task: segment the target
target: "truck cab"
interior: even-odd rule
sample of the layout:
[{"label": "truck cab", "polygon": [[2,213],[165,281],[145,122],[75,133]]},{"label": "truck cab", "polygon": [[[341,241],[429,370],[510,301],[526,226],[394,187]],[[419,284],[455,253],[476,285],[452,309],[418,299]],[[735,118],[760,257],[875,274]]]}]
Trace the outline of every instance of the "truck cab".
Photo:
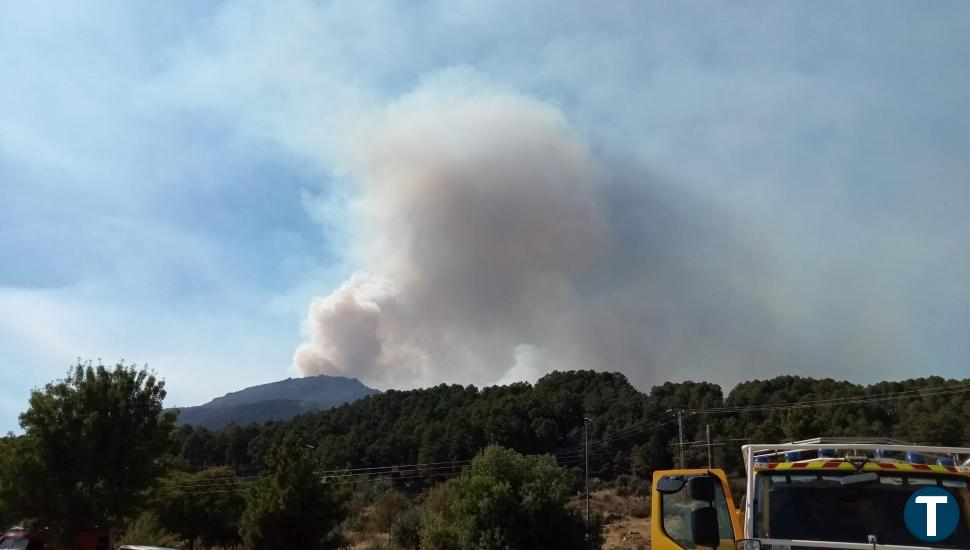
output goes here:
[{"label": "truck cab", "polygon": [[[817,548],[887,550],[970,549],[970,467],[960,461],[970,455],[970,448],[915,446],[889,440],[817,439],[781,444],[754,444],[741,447],[746,467],[745,494],[736,506],[726,475],[721,469],[688,469],[657,471],[653,476],[651,526],[652,548],[659,550],[706,548],[722,550],[795,550]],[[928,540],[927,533],[917,533],[906,521],[907,506],[916,492],[928,488],[949,501],[947,510],[957,510],[955,528]]]}]

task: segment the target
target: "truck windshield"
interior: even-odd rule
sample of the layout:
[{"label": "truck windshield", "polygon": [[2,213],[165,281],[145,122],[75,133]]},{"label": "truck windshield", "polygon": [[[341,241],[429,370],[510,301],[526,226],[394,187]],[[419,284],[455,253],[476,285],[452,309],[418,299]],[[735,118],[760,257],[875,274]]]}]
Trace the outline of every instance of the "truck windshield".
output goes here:
[{"label": "truck windshield", "polygon": [[907,530],[903,517],[904,506],[912,493],[928,486],[937,486],[951,493],[960,507],[960,522],[955,533],[946,540],[931,544],[936,548],[970,548],[970,529],[968,525],[970,506],[970,494],[966,479],[953,476],[926,476],[892,473],[864,483],[842,485],[841,475],[800,473],[787,474],[762,474],[756,479],[754,530],[758,538],[865,543],[870,535],[875,535],[879,544],[926,546],[930,543],[919,540]]}]

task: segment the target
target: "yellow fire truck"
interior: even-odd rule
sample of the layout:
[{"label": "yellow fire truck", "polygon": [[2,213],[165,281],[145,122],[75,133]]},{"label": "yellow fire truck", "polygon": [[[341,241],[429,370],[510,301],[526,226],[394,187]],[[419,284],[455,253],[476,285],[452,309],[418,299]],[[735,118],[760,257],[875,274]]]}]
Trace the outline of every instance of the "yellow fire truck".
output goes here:
[{"label": "yellow fire truck", "polygon": [[[737,507],[723,469],[688,469],[657,471],[653,475],[651,524],[652,549],[661,550],[706,548],[724,550],[793,550],[821,548],[879,550],[970,549],[970,448],[911,445],[887,439],[820,438],[789,443],[743,445],[742,450],[747,476],[745,493]],[[933,486],[944,499],[952,497],[957,511],[955,528],[944,538],[929,542],[908,528],[904,511],[914,492]]]}]

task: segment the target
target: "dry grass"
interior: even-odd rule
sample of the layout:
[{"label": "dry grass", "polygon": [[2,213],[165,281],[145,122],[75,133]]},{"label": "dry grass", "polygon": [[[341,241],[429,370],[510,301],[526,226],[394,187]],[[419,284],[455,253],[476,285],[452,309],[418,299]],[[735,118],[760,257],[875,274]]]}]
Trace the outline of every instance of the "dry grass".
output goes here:
[{"label": "dry grass", "polygon": [[[646,550],[650,548],[650,497],[619,496],[614,490],[599,490],[591,493],[591,512],[604,518],[604,549],[617,550]],[[386,548],[390,546],[388,533],[378,533],[373,531],[372,518],[374,513],[373,506],[367,506],[362,510],[358,530],[351,530],[345,533],[349,538],[351,550],[369,550],[377,548]],[[570,501],[570,505],[579,510],[585,510],[585,500],[582,495],[578,495]]]},{"label": "dry grass", "polygon": [[604,535],[604,549],[626,550],[645,550],[650,548],[649,519],[645,518],[641,519],[629,517],[623,517],[605,526]]},{"label": "dry grass", "polygon": [[375,510],[373,505],[369,505],[360,510],[356,527],[345,530],[345,534],[350,544],[347,548],[351,550],[370,550],[376,548],[385,548],[389,546],[389,537],[387,533],[375,532],[373,527]]},{"label": "dry grass", "polygon": [[[650,525],[649,521],[650,505],[650,499],[646,497],[618,496],[614,490],[599,490],[591,493],[590,506],[593,514],[603,517],[605,523],[604,528],[604,549],[629,550],[647,550],[650,546]],[[585,498],[581,495],[576,497],[571,501],[571,505],[581,510],[585,510]]]},{"label": "dry grass", "polygon": [[372,550],[378,548],[390,548],[391,546],[388,535],[381,533],[358,533],[354,539],[350,546],[346,547],[350,550]]}]

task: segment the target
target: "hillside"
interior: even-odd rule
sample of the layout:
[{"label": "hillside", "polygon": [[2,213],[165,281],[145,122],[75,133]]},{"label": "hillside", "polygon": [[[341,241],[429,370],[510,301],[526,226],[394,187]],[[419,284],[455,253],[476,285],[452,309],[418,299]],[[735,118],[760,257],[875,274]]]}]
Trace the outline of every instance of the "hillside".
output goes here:
[{"label": "hillside", "polygon": [[230,423],[241,425],[258,424],[273,420],[287,420],[303,413],[328,409],[379,392],[364,385],[358,379],[321,375],[312,377],[292,378],[276,382],[254,386],[216,398],[200,406],[180,407],[177,424],[219,429]]},{"label": "hillside", "polygon": [[[579,466],[583,459],[583,417],[592,418],[589,428],[591,474],[607,480],[622,474],[670,467],[679,459],[677,411],[681,410],[685,440],[693,442],[684,450],[687,465],[707,464],[705,437],[710,425],[713,461],[732,470],[741,468],[739,446],[746,441],[786,441],[818,436],[850,437],[879,436],[921,443],[950,445],[970,441],[970,380],[950,380],[934,377],[862,385],[844,381],[786,376],[740,383],[725,396],[720,386],[702,382],[668,382],[641,392],[620,373],[574,371],[549,373],[533,385],[523,383],[482,388],[443,384],[428,388],[403,391],[391,390],[332,409],[302,415],[290,421],[219,432],[182,429],[178,435],[182,458],[190,465],[226,463],[261,465],[263,451],[288,433],[296,433],[315,448],[315,454],[326,467],[435,463],[467,460],[491,443],[528,453],[555,453],[562,466]],[[815,401],[820,405],[808,407],[803,403]]]}]

